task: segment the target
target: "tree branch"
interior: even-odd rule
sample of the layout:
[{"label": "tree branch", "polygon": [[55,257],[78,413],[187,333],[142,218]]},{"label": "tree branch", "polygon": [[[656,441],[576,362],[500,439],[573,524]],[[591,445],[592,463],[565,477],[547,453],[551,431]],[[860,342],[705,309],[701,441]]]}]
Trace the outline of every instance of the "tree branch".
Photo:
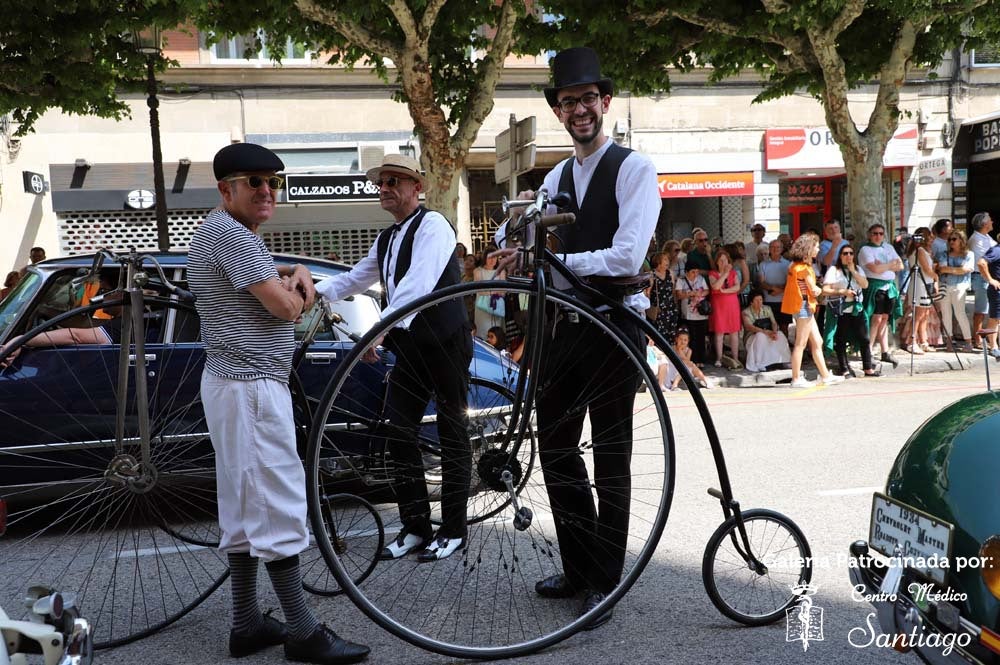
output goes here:
[{"label": "tree branch", "polygon": [[399,60],[403,47],[389,40],[377,37],[370,31],[353,21],[346,19],[342,13],[319,5],[315,0],[294,0],[299,11],[307,18],[335,29],[351,42],[361,48],[384,57],[392,59],[394,62]]},{"label": "tree branch", "polygon": [[479,65],[479,85],[469,104],[467,112],[460,120],[451,144],[454,151],[463,153],[467,152],[485,119],[493,108],[493,97],[503,69],[505,58],[511,49],[518,12],[515,4],[519,0],[503,0],[501,14],[492,43],[484,58]]},{"label": "tree branch", "polygon": [[823,78],[823,86],[821,95],[829,129],[834,138],[842,148],[847,148],[859,155],[863,155],[867,152],[849,110],[848,99],[849,86],[846,76],[846,66],[837,49],[836,36],[828,31],[809,26],[806,31]]},{"label": "tree branch", "polygon": [[915,45],[918,31],[914,24],[907,20],[902,23],[888,60],[881,66],[878,90],[875,105],[870,116],[869,127],[886,127],[894,131],[898,123],[900,90],[905,80]]},{"label": "tree branch", "polygon": [[396,19],[404,35],[404,38],[408,48],[421,48],[426,53],[429,39],[429,35],[423,35],[419,33],[416,21],[405,0],[385,0],[385,4],[390,10]]},{"label": "tree branch", "polygon": [[863,12],[866,4],[864,0],[849,0],[845,5],[843,9],[837,17],[831,22],[830,26],[826,32],[834,39],[850,26]]},{"label": "tree branch", "polygon": [[422,39],[428,37],[431,33],[434,25],[441,10],[448,0],[430,0],[421,19],[419,27]]}]

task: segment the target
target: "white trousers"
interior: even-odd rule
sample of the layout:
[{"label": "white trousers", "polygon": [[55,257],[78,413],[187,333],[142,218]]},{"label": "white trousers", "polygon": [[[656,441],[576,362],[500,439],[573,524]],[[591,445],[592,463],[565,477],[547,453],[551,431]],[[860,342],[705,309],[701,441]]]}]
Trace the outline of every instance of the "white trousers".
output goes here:
[{"label": "white trousers", "polygon": [[298,554],[309,546],[309,536],[306,519],[305,474],[297,453],[291,399],[287,385],[273,379],[239,380],[224,379],[204,370],[201,382],[201,396],[215,454],[219,518],[222,533],[219,547],[222,552],[246,552],[265,561],[281,559]]},{"label": "white trousers", "polygon": [[944,297],[940,302],[942,323],[948,337],[953,337],[953,316],[958,322],[964,340],[966,344],[972,343],[971,331],[966,309],[966,295],[967,289],[966,285],[959,286],[945,285],[944,290]]}]

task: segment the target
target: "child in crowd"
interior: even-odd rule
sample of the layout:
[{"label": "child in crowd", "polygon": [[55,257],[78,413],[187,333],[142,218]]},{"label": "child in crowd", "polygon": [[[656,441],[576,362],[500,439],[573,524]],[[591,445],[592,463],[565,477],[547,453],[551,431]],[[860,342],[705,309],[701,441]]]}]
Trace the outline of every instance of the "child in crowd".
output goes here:
[{"label": "child in crowd", "polygon": [[506,348],[506,336],[504,330],[499,326],[492,326],[487,333],[486,342],[496,349],[498,350],[502,350]]},{"label": "child in crowd", "polygon": [[[705,389],[711,388],[704,373],[700,370],[692,360],[692,351],[689,345],[689,333],[686,328],[679,328],[675,337],[674,348],[675,351],[691,374],[697,379],[700,386]],[[670,381],[669,391],[674,391],[678,389],[682,378],[679,372],[671,365],[668,371],[668,378]]]}]

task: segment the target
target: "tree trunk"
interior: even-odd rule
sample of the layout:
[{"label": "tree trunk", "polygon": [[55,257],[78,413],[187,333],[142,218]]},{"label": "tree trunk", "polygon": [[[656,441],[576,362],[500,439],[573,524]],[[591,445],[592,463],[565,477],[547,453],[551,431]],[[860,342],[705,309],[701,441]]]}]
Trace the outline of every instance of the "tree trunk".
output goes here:
[{"label": "tree trunk", "polygon": [[882,156],[885,151],[871,148],[864,158],[854,160],[845,158],[851,226],[857,244],[862,244],[867,241],[867,230],[874,223],[886,224],[885,201],[882,185]]},{"label": "tree trunk", "polygon": [[447,166],[433,160],[433,157],[430,162],[434,166],[426,171],[428,186],[425,201],[426,208],[439,212],[449,220],[457,230],[458,217],[459,187],[464,164],[452,162]]}]

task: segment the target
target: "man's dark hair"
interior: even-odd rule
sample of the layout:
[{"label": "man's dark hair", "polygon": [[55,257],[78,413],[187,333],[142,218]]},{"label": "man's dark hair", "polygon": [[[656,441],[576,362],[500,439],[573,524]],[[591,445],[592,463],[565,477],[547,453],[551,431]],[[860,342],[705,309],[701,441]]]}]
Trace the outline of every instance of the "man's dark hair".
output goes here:
[{"label": "man's dark hair", "polygon": [[951,220],[947,218],[941,218],[936,221],[933,226],[933,231],[936,236],[940,236],[947,226],[952,224]]}]

